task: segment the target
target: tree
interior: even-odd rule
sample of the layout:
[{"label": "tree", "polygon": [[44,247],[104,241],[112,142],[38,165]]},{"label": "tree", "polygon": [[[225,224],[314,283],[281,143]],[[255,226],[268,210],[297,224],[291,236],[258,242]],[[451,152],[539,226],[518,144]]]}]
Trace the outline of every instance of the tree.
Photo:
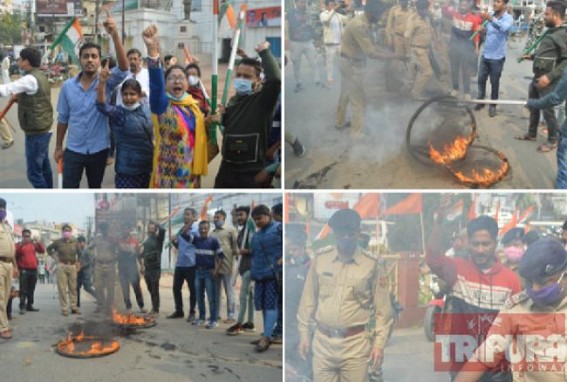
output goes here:
[{"label": "tree", "polygon": [[12,45],[17,44],[21,42],[20,31],[20,27],[21,17],[19,14],[13,15],[8,13],[0,15],[0,42],[6,45]]}]

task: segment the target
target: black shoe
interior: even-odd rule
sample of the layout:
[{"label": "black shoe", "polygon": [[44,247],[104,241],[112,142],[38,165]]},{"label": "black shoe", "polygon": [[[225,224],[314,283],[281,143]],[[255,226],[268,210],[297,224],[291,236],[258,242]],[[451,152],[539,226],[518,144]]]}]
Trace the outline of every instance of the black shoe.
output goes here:
[{"label": "black shoe", "polygon": [[32,307],[28,307],[27,306],[26,311],[31,312],[39,312],[40,310],[31,306]]},{"label": "black shoe", "polygon": [[485,104],[477,104],[474,108],[475,111],[478,111],[484,108],[485,106]]},{"label": "black shoe", "polygon": [[246,331],[250,332],[254,332],[255,331],[255,327],[253,323],[251,322],[247,322],[242,325],[242,328]]},{"label": "black shoe", "polygon": [[292,145],[293,150],[295,155],[298,157],[302,157],[304,156],[306,151],[305,148],[297,138],[296,138],[295,142]]},{"label": "black shoe", "polygon": [[22,307],[21,309],[20,307],[19,313],[20,315],[24,315],[26,312],[26,310]]},{"label": "black shoe", "polygon": [[489,117],[495,117],[497,114],[496,110],[496,106],[495,105],[491,105],[489,108]]},{"label": "black shoe", "polygon": [[182,312],[174,312],[174,313],[167,315],[166,318],[171,319],[182,318],[184,317],[184,313]]}]

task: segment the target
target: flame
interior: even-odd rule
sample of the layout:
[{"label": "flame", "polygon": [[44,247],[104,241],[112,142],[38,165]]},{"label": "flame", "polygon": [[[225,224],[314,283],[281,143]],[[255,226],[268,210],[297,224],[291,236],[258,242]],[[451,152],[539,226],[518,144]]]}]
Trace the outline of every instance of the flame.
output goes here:
[{"label": "flame", "polygon": [[507,161],[503,161],[501,166],[498,170],[494,171],[484,168],[479,170],[473,169],[472,170],[470,175],[466,175],[459,171],[453,171],[454,175],[462,182],[469,185],[473,184],[482,187],[487,187],[501,180],[507,173],[509,169],[509,165]]},{"label": "flame", "polygon": [[125,325],[137,325],[142,326],[147,324],[151,319],[136,315],[132,314],[121,314],[114,310],[113,311],[113,321],[118,324]]},{"label": "flame", "polygon": [[456,160],[460,160],[466,155],[467,149],[473,139],[473,136],[464,137],[462,136],[457,136],[455,140],[452,142],[444,145],[441,153],[433,147],[431,143],[429,143],[429,153],[430,157],[434,162],[438,164],[445,165],[450,163]]},{"label": "flame", "polygon": [[[120,347],[119,342],[115,340],[105,341],[105,342],[98,340],[93,336],[86,336],[82,330],[78,335],[74,336],[71,332],[69,332],[66,339],[59,342],[57,346],[62,352],[70,354],[83,356],[107,354],[117,351]],[[76,343],[80,343],[86,341],[92,341],[89,350],[77,351],[75,345]]]}]

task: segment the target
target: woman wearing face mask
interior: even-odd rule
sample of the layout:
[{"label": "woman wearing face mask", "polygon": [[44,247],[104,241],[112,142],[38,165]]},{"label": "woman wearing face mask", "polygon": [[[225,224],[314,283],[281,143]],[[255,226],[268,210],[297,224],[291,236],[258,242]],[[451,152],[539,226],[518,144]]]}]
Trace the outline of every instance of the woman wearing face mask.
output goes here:
[{"label": "woman wearing face mask", "polygon": [[174,65],[168,68],[164,77],[159,58],[159,40],[156,26],[152,25],[144,30],[143,37],[148,53],[148,66],[150,77],[150,103],[155,140],[155,148],[150,188],[200,188],[200,177],[207,174],[208,165],[207,156],[207,140],[204,115],[199,108],[199,103],[188,94],[188,80],[182,66]]},{"label": "woman wearing face mask", "polygon": [[201,71],[199,66],[195,63],[189,63],[185,68],[185,72],[187,76],[189,85],[187,92],[196,100],[199,102],[199,107],[201,111],[205,116],[209,114],[209,107],[208,103],[209,97],[204,86],[201,81]]},{"label": "woman wearing face mask", "polygon": [[503,246],[502,252],[504,256],[503,263],[507,267],[519,275],[518,270],[519,263],[525,251],[525,244],[523,240],[524,236],[524,232],[523,228],[516,227],[516,228],[511,229],[502,237],[501,242]]},{"label": "woman wearing face mask", "polygon": [[127,79],[121,87],[122,105],[116,106],[107,103],[105,91],[105,84],[110,74],[108,61],[99,76],[99,80],[102,85],[97,90],[97,107],[100,112],[109,117],[111,129],[114,133],[116,145],[115,180],[115,188],[148,188],[152,169],[152,161],[154,149],[152,135],[152,126],[149,111],[146,106],[142,105],[139,101],[142,95],[142,91],[140,83],[134,79]]}]

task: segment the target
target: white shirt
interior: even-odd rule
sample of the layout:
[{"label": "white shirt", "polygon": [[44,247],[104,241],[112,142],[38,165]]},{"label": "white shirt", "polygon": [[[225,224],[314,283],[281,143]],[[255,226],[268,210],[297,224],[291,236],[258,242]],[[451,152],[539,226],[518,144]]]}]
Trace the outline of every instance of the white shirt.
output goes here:
[{"label": "white shirt", "polygon": [[36,78],[30,74],[27,74],[15,81],[5,84],[0,85],[0,97],[7,97],[13,94],[26,93],[27,95],[31,95],[36,94],[39,89],[39,85]]},{"label": "white shirt", "polygon": [[340,44],[343,30],[343,24],[346,18],[347,17],[332,10],[333,11],[324,10],[320,15],[320,19],[323,25],[324,31],[324,44]]},{"label": "white shirt", "polygon": [[116,105],[121,106],[123,105],[122,96],[122,85],[125,81],[129,79],[134,78],[140,83],[143,93],[145,93],[146,97],[140,98],[140,103],[149,105],[149,92],[150,94],[149,85],[149,71],[145,68],[141,68],[140,72],[135,74],[130,71],[123,82],[118,86],[117,90]]},{"label": "white shirt", "polygon": [[6,56],[2,61],[1,66],[2,70],[9,70],[10,66],[10,60],[9,56]]}]

